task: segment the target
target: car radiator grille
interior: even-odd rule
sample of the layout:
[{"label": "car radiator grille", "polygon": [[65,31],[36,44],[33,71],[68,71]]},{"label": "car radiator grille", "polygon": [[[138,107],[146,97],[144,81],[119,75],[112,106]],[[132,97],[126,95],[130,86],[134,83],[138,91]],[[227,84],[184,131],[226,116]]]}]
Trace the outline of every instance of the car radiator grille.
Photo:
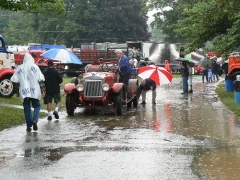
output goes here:
[{"label": "car radiator grille", "polygon": [[88,80],[86,81],[85,82],[84,96],[86,97],[90,97],[94,98],[99,97],[103,97],[103,93],[101,85],[102,85],[102,81],[101,80],[95,81],[97,80],[90,81],[92,80]]}]

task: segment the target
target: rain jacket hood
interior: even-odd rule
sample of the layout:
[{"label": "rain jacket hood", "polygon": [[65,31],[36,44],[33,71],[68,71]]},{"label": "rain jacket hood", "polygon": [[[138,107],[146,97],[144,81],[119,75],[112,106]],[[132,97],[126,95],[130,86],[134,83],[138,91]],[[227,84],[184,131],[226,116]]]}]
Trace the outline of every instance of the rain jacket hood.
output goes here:
[{"label": "rain jacket hood", "polygon": [[45,80],[43,75],[39,68],[35,63],[34,65],[34,60],[32,56],[28,53],[26,53],[22,65],[18,66],[15,72],[11,78],[11,81],[17,83],[19,83],[19,94],[22,101],[23,101],[25,97],[33,98],[41,100],[41,92],[39,82]]}]

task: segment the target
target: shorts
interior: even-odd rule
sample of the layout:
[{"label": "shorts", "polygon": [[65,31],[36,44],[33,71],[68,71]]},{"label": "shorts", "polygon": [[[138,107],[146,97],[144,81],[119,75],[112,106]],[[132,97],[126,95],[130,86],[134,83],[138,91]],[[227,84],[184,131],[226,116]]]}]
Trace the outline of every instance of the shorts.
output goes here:
[{"label": "shorts", "polygon": [[61,102],[61,98],[60,93],[59,94],[49,95],[51,94],[46,94],[44,98],[44,104],[52,103],[52,99],[54,99],[54,103],[56,104],[60,102]]}]

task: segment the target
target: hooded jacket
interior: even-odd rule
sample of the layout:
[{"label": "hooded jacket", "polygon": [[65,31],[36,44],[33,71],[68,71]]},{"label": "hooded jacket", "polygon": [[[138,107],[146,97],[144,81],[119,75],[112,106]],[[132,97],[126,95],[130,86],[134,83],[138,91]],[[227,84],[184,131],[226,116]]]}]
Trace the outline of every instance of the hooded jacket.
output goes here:
[{"label": "hooded jacket", "polygon": [[42,96],[41,95],[41,91],[39,83],[42,81],[46,80],[45,79],[42,73],[39,68],[35,63],[34,65],[34,60],[32,56],[28,53],[26,53],[22,65],[18,66],[15,72],[11,78],[11,81],[15,83],[19,83],[19,94],[22,101],[23,101],[25,97],[33,98],[38,99],[40,100]]},{"label": "hooded jacket", "polygon": [[171,68],[168,60],[165,60],[165,68],[170,74],[171,72]]}]

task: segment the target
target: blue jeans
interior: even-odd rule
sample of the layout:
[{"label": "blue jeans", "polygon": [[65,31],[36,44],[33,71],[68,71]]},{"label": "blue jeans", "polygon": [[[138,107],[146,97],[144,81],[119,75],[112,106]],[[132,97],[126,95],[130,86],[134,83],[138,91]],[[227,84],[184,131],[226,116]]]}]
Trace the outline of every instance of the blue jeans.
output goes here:
[{"label": "blue jeans", "polygon": [[208,82],[208,70],[203,70],[202,73],[202,82],[204,82],[204,78],[206,77],[206,82]]},{"label": "blue jeans", "polygon": [[183,93],[188,93],[188,77],[182,77],[183,87]]},{"label": "blue jeans", "polygon": [[212,73],[213,79],[214,82],[215,80],[215,76],[217,80],[219,80],[218,75],[218,73]]},{"label": "blue jeans", "polygon": [[[27,127],[32,127],[32,122],[34,119],[37,123],[38,121],[38,117],[40,110],[40,101],[38,99],[30,98],[26,97],[25,99],[24,97],[24,101],[23,104],[25,117],[27,125]],[[32,103],[32,107],[34,108],[33,116],[32,114],[31,109],[31,104],[29,103]]]}]

